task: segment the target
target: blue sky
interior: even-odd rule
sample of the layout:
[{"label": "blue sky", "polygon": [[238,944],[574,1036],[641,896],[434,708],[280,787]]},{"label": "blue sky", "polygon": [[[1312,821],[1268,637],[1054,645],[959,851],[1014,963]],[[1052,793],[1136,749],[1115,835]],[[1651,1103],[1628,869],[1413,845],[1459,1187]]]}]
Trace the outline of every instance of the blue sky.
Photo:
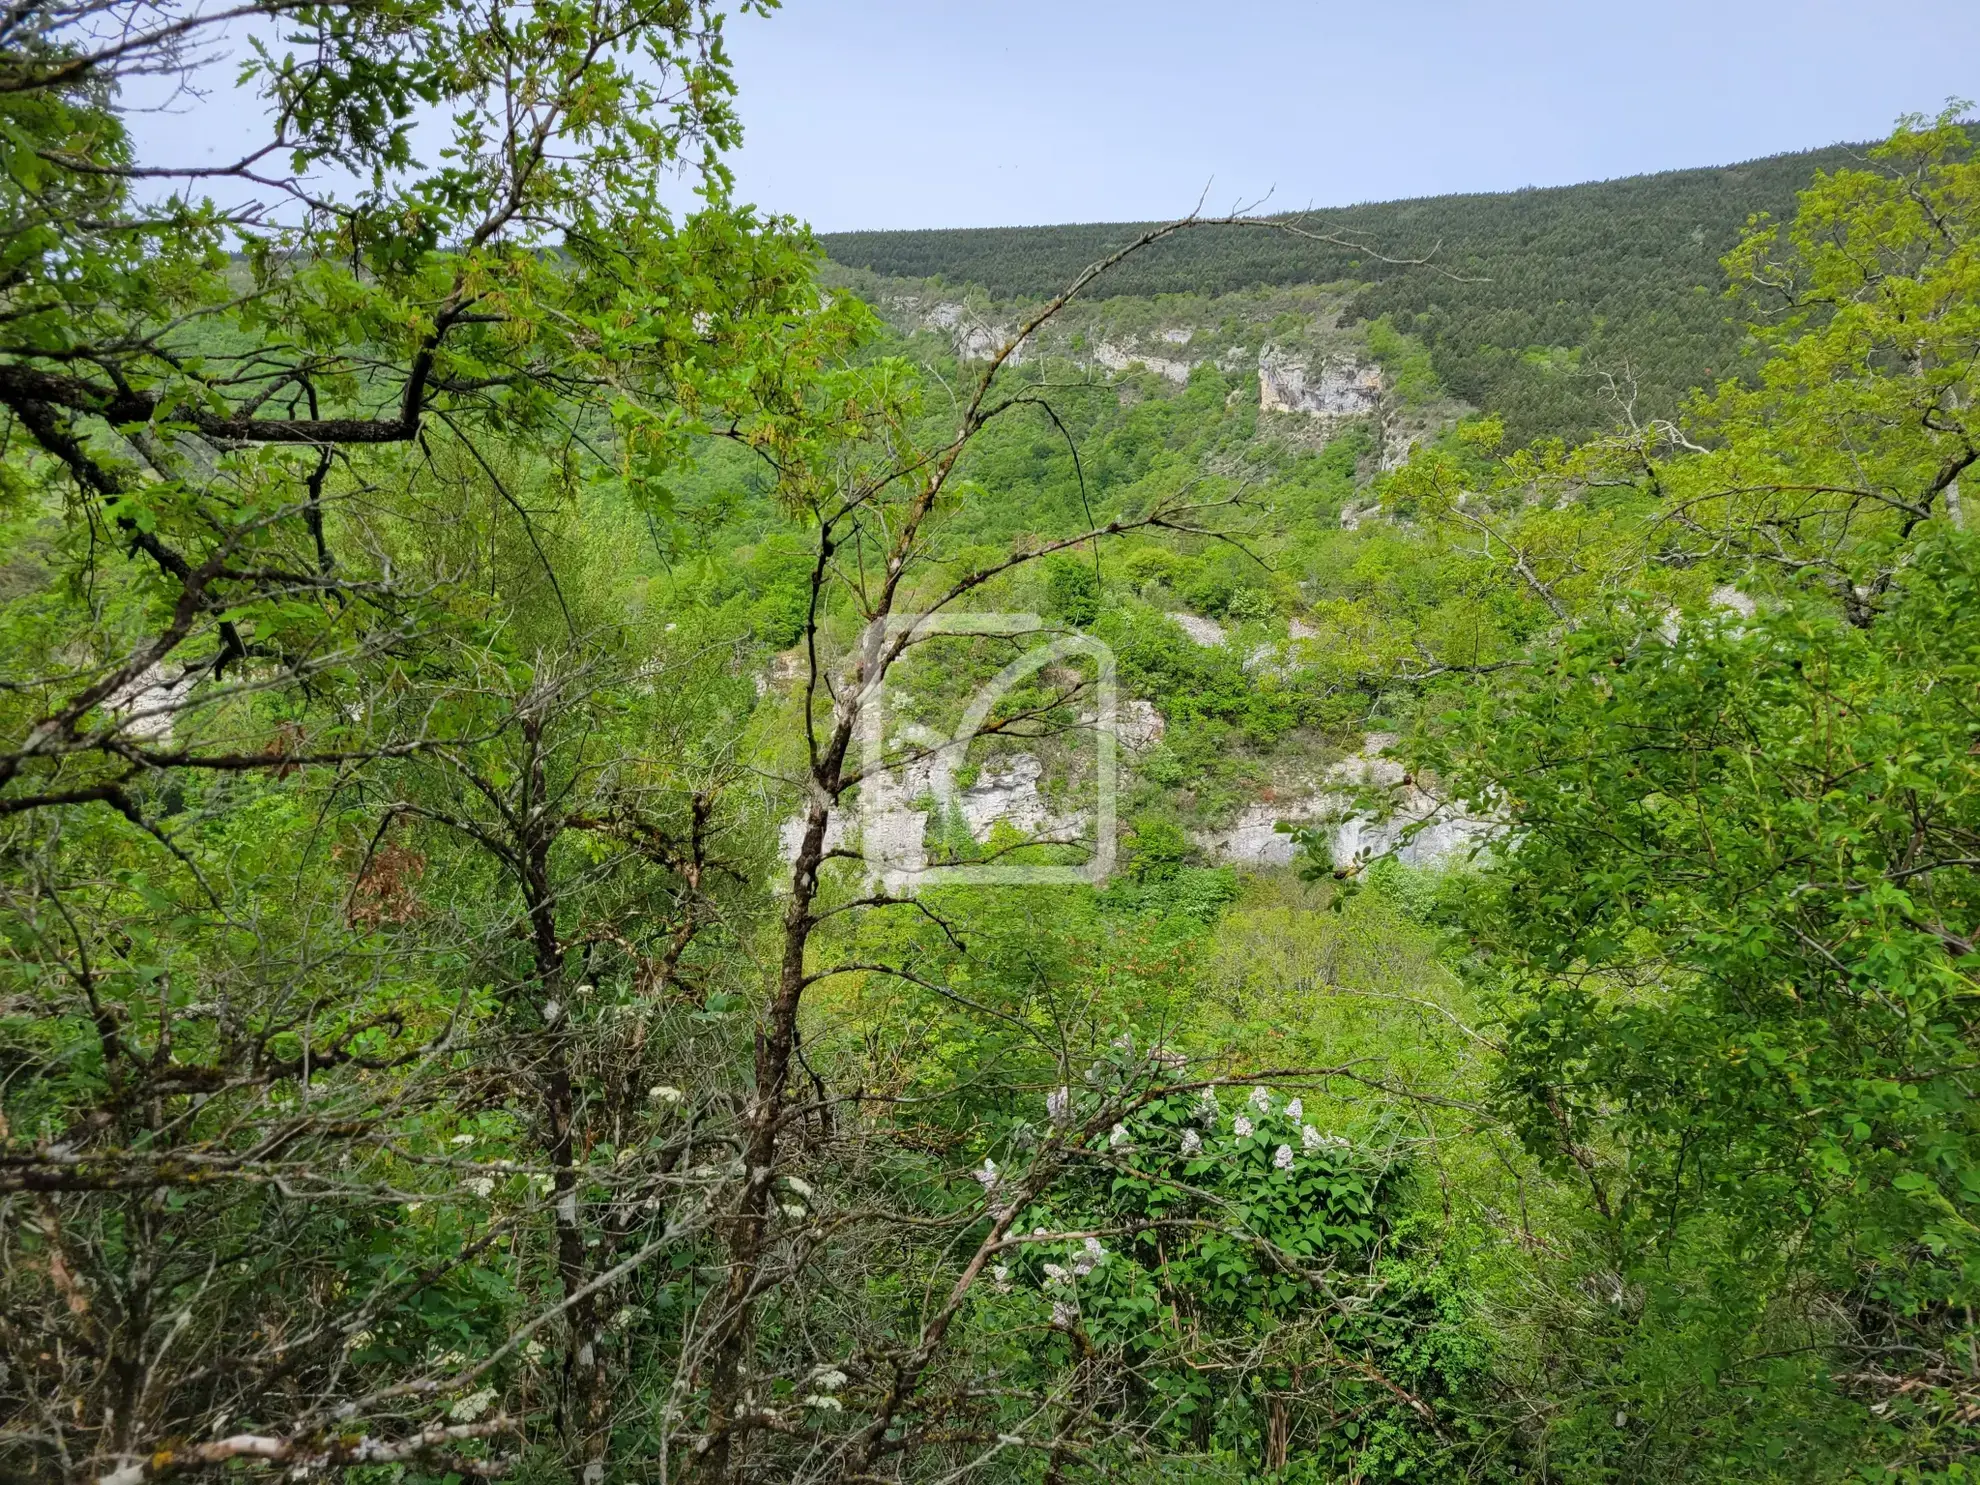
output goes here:
[{"label": "blue sky", "polygon": [[746,197],[829,230],[1159,218],[1189,210],[1207,185],[1215,208],[1269,197],[1275,209],[1561,183],[1733,160],[1883,133],[1901,112],[1936,112],[1949,96],[1980,97],[1980,4],[1972,0],[1635,0],[1499,0],[1226,0],[1220,5],[1161,0],[790,0],[771,18],[730,21],[748,137],[737,170]]}]

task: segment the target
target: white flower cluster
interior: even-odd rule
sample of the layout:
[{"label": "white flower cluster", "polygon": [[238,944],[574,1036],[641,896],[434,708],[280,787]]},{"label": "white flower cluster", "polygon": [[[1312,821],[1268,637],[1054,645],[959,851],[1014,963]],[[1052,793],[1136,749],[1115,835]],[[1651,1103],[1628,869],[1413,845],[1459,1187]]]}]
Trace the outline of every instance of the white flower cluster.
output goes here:
[{"label": "white flower cluster", "polygon": [[973,1173],[975,1178],[983,1187],[986,1199],[994,1195],[1000,1179],[1000,1173],[993,1159],[986,1156],[983,1166]]},{"label": "white flower cluster", "polygon": [[1121,1123],[1115,1123],[1111,1129],[1108,1142],[1110,1148],[1119,1149],[1128,1147],[1130,1143],[1129,1133],[1125,1125]]},{"label": "white flower cluster", "polygon": [[448,1417],[459,1422],[472,1422],[479,1419],[486,1413],[496,1397],[496,1389],[490,1387],[477,1390],[455,1401],[448,1409]]},{"label": "white flower cluster", "polygon": [[1208,1126],[1214,1127],[1221,1116],[1221,1111],[1215,1090],[1211,1088],[1205,1088],[1200,1093],[1198,1105],[1198,1120]]},{"label": "white flower cluster", "polygon": [[1047,1286],[1066,1285],[1089,1274],[1110,1256],[1103,1245],[1096,1237],[1087,1237],[1083,1242],[1082,1251],[1075,1256],[1069,1268],[1061,1264],[1048,1262],[1043,1267]]},{"label": "white flower cluster", "polygon": [[1250,1138],[1255,1130],[1252,1121],[1244,1115],[1237,1115],[1233,1123],[1233,1132],[1238,1139]]},{"label": "white flower cluster", "polygon": [[1069,1088],[1062,1086],[1047,1093],[1046,1104],[1048,1117],[1053,1125],[1063,1125],[1069,1120],[1071,1111],[1070,1092]]},{"label": "white flower cluster", "polygon": [[1187,1158],[1193,1158],[1201,1154],[1202,1148],[1202,1140],[1196,1129],[1185,1129],[1181,1137],[1181,1154]]},{"label": "white flower cluster", "polygon": [[1277,1148],[1274,1154],[1273,1161],[1275,1168],[1282,1170],[1290,1170],[1294,1163],[1294,1153],[1290,1145],[1282,1143]]},{"label": "white flower cluster", "polygon": [[1261,1086],[1254,1086],[1249,1095],[1248,1101],[1252,1107],[1261,1117],[1270,1113],[1270,1095],[1267,1089]]}]

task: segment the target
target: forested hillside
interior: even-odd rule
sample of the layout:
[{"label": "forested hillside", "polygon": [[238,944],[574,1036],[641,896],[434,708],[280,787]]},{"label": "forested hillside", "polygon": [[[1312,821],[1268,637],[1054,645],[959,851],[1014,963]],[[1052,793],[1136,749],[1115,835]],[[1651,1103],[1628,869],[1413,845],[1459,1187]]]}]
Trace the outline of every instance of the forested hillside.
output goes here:
[{"label": "forested hillside", "polygon": [[[829,261],[803,226],[734,199],[735,83],[713,0],[296,9],[247,75],[262,110],[237,162],[161,165],[117,85],[196,72],[214,18],[134,0],[61,0],[0,27],[0,1478],[51,1485],[346,1479],[353,1485],[873,1485],[1669,1485],[1958,1485],[1980,1451],[1980,536],[1969,519],[1980,428],[1980,166],[1953,116],[1906,120],[1859,159],[1765,163],[1780,221],[1742,230],[1727,202],[1751,182],[1689,174],[1591,189],[1695,201],[1685,258],[1634,252],[1603,213],[1496,197],[1490,282],[1289,255],[1278,222],[1153,227],[1087,295],[1012,256],[998,293]],[[1709,334],[1744,358],[1663,374],[1674,417],[1602,420],[1585,392],[1608,304],[1681,367]],[[658,177],[693,180],[693,211],[667,208]],[[412,146],[440,118],[451,144],[422,164]],[[1547,266],[1588,242],[1571,286]]]},{"label": "forested hillside", "polygon": [[[1723,302],[1719,263],[1758,213],[1782,219],[1815,172],[1859,159],[1862,149],[1838,146],[1740,163],[1558,188],[1417,199],[1301,213],[1284,219],[1364,245],[1369,251],[1256,228],[1212,228],[1154,246],[1095,286],[1096,295],[1218,294],[1262,286],[1345,283],[1362,285],[1346,310],[1350,318],[1388,317],[1429,344],[1438,375],[1456,396],[1500,414],[1519,441],[1549,433],[1578,438],[1608,428],[1615,415],[1604,373],[1633,385],[1644,416],[1669,416],[1688,391],[1739,369],[1750,346],[1739,317]],[[839,233],[820,239],[834,262],[880,274],[979,286],[996,298],[1046,297],[1148,225],[1120,223],[1047,227]]]}]

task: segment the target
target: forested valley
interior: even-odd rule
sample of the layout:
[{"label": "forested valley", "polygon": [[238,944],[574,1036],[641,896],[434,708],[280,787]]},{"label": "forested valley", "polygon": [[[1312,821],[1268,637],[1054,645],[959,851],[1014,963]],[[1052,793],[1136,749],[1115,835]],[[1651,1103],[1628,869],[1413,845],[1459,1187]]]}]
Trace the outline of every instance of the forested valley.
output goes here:
[{"label": "forested valley", "polygon": [[133,97],[210,64],[219,15],[148,0],[40,0],[0,28],[0,1478],[113,1485],[200,1478],[438,1482],[1961,1482],[1980,1464],[1980,534],[1961,496],[1980,451],[1980,168],[1962,103],[1859,147],[1551,192],[1120,226],[820,237],[734,187],[739,105],[720,10],[708,0],[262,0],[237,66],[265,112],[225,127],[232,160],[159,162]]}]

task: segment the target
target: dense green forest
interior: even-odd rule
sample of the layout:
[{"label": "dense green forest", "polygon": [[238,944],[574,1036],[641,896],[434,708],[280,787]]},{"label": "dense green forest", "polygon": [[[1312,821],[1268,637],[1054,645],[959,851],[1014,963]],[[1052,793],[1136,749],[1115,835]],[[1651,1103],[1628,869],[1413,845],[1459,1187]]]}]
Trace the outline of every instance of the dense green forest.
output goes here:
[{"label": "dense green forest", "polygon": [[[1954,114],[1904,120],[1877,146],[1591,188],[1362,209],[1325,225],[1409,258],[1461,214],[1490,249],[1400,272],[1260,222],[868,238],[870,258],[736,200],[725,160],[740,139],[720,10],[699,0],[307,6],[248,68],[267,113],[236,165],[145,166],[117,84],[195,66],[199,15],[77,0],[0,28],[0,1475],[34,1483],[339,1476],[373,1482],[1373,1482],[1970,1482],[1980,1432],[1980,545],[1961,492],[1980,453],[1980,167]],[[1587,390],[1623,358],[1641,374],[1636,404]],[[412,142],[439,107],[452,148],[421,164]],[[257,188],[246,207],[207,200],[216,175]],[[661,200],[661,175],[697,184],[692,211]]]},{"label": "dense green forest", "polygon": [[[1604,374],[1633,385],[1643,416],[1673,416],[1687,392],[1741,369],[1751,348],[1740,318],[1723,303],[1720,262],[1757,214],[1782,219],[1813,175],[1861,160],[1862,148],[1838,146],[1711,168],[1504,194],[1457,195],[1303,212],[1244,227],[1214,227],[1155,245],[1095,284],[1094,295],[1222,294],[1264,286],[1343,283],[1359,285],[1347,311],[1350,318],[1389,318],[1426,340],[1442,381],[1460,398],[1501,415],[1519,441],[1547,434],[1581,438],[1606,430],[1615,417]],[[835,263],[884,275],[980,286],[996,298],[1047,297],[1150,225],[1124,223],[1044,227],[838,233],[820,239]],[[1336,242],[1272,230],[1291,223]]]}]

